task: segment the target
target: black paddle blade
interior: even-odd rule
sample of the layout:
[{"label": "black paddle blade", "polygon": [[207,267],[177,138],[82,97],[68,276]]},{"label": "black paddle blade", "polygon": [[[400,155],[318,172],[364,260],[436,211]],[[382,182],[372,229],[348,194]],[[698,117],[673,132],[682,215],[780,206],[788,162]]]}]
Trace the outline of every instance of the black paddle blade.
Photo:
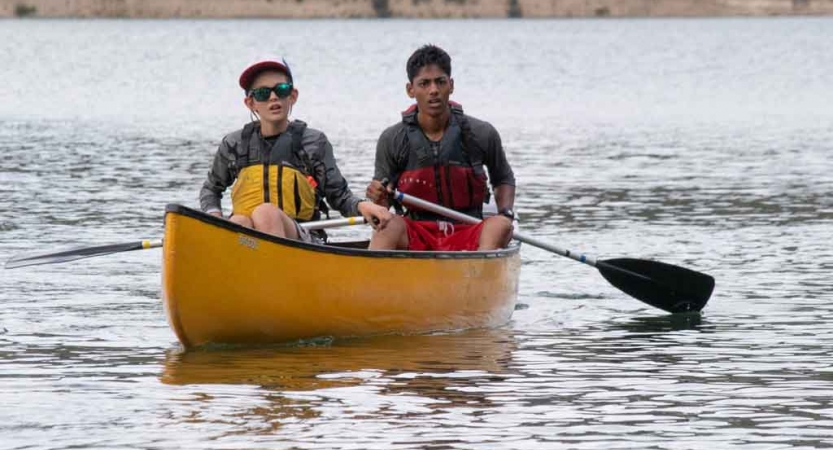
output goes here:
[{"label": "black paddle blade", "polygon": [[635,298],[648,304],[671,313],[699,311],[706,305],[714,289],[715,281],[711,276],[685,268],[661,262],[629,258],[620,258],[601,261],[597,261],[596,266],[604,278],[619,289]]}]

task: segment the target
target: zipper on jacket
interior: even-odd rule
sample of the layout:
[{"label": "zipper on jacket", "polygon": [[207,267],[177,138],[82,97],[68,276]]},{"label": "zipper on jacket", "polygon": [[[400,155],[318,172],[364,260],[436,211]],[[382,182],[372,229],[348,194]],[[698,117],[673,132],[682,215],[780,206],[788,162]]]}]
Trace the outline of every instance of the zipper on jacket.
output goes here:
[{"label": "zipper on jacket", "polygon": [[278,167],[277,183],[276,190],[276,194],[278,198],[278,208],[283,212],[283,194],[282,190],[283,186],[283,181],[284,165],[279,162]]},{"label": "zipper on jacket", "polygon": [[269,168],[271,148],[268,141],[267,141],[258,133],[257,135],[259,139],[259,145],[261,148],[261,156],[263,163],[263,193],[264,203],[270,203],[269,180]]},{"label": "zipper on jacket", "polygon": [[449,163],[446,167],[446,181],[448,196],[448,207],[454,209],[453,193],[453,189],[451,175],[451,166]]},{"label": "zipper on jacket", "polygon": [[297,172],[293,178],[293,189],[295,204],[295,215],[296,219],[299,216],[301,208],[301,199],[299,189],[299,176]]},{"label": "zipper on jacket", "polygon": [[444,204],[442,192],[442,185],[440,173],[439,160],[439,143],[434,143],[433,141],[429,141],[431,146],[434,159],[434,165],[435,185],[437,193],[438,202],[440,205]]},{"label": "zipper on jacket", "polygon": [[475,203],[474,194],[473,189],[472,178],[474,175],[474,171],[472,167],[470,174],[467,170],[466,177],[467,186],[469,193],[469,205],[474,205]]}]

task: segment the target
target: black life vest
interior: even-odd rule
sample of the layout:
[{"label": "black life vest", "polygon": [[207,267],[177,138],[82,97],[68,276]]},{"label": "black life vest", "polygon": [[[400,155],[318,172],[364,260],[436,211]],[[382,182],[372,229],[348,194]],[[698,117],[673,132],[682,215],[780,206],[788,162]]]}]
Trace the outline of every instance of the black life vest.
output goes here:
[{"label": "black life vest", "polygon": [[[420,128],[417,119],[417,109],[415,105],[403,112],[402,120],[406,127],[407,162],[397,180],[397,189],[404,193],[480,218],[484,202],[488,197],[487,179],[483,166],[483,151],[474,140],[469,122],[459,104],[452,103],[449,124],[439,142],[431,142]],[[413,208],[409,208],[408,216],[417,220],[448,220],[440,216]]]}]

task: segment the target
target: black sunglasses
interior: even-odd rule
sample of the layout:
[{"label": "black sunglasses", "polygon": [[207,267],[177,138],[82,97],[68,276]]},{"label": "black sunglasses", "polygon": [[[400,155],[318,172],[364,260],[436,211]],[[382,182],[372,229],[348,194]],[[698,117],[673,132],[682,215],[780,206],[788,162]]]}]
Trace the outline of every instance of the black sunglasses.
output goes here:
[{"label": "black sunglasses", "polygon": [[261,87],[253,89],[250,91],[249,95],[255,99],[256,101],[263,102],[267,101],[270,97],[273,90],[279,99],[283,99],[288,97],[291,95],[293,88],[293,84],[290,82],[281,82],[271,88],[267,87]]}]

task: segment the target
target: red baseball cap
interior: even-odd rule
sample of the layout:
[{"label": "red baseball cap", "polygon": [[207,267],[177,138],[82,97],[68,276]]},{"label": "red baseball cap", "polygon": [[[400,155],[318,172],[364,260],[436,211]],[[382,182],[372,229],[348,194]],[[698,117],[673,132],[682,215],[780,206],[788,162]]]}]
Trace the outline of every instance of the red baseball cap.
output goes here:
[{"label": "red baseball cap", "polygon": [[293,82],[292,74],[288,64],[282,57],[279,62],[276,60],[266,60],[253,64],[243,71],[239,79],[239,84],[243,89],[247,91],[258,75],[264,71],[271,70],[277,71],[286,74],[290,82]]}]

